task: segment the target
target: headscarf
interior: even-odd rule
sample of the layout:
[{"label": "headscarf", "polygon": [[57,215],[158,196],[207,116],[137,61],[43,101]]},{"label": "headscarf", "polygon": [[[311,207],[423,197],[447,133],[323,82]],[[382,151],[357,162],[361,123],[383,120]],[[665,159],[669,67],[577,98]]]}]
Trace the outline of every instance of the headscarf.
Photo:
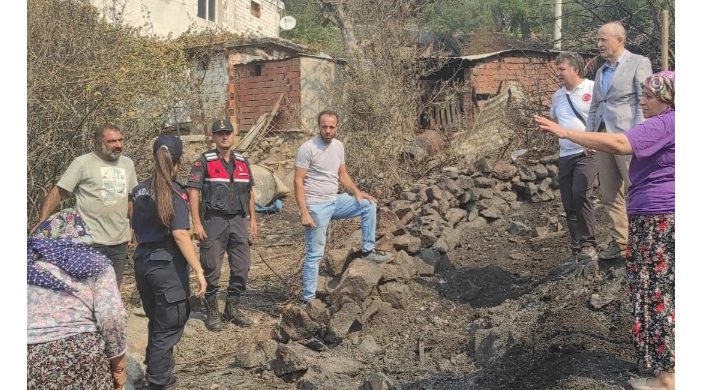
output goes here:
[{"label": "headscarf", "polygon": [[668,104],[673,108],[675,108],[675,90],[674,71],[661,71],[650,76],[644,81],[642,85],[649,89],[658,99]]},{"label": "headscarf", "polygon": [[27,240],[27,284],[59,291],[74,291],[74,289],[48,272],[37,268],[35,262],[39,260],[48,262],[56,266],[73,277],[80,280],[100,275],[112,263],[107,257],[89,246],[92,241],[84,226],[83,220],[77,211],[70,209],[65,209],[43,221]]}]

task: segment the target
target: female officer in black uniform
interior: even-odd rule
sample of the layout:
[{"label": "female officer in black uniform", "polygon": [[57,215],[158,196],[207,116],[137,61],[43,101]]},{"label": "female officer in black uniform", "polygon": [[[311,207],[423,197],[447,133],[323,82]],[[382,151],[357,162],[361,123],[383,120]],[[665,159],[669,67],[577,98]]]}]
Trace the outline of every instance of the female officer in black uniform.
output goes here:
[{"label": "female officer in black uniform", "polygon": [[154,166],[151,177],[134,188],[132,192],[133,204],[132,225],[138,245],[134,255],[135,278],[143,307],[148,318],[148,342],[145,359],[148,390],[173,388],[178,378],[172,374],[174,367],[172,349],[180,339],[189,316],[190,308],[188,298],[190,294],[188,264],[195,272],[197,280],[197,290],[194,294],[199,298],[203,297],[206,289],[206,283],[201,266],[188,231],[190,226],[187,192],[174,181],[183,151],[182,141],[174,136],[160,135],[153,144]]}]

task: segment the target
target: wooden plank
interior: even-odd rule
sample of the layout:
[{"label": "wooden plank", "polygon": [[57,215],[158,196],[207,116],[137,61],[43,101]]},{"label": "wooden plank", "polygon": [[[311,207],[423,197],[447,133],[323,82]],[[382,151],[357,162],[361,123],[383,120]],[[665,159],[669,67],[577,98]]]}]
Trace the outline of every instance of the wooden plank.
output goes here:
[{"label": "wooden plank", "polygon": [[263,114],[259,119],[256,124],[254,124],[242,141],[236,146],[235,150],[242,152],[249,148],[250,145],[259,137],[268,126],[276,115],[278,114],[278,110],[280,106],[280,103],[285,93],[282,93],[276,103],[273,107],[270,113]]}]

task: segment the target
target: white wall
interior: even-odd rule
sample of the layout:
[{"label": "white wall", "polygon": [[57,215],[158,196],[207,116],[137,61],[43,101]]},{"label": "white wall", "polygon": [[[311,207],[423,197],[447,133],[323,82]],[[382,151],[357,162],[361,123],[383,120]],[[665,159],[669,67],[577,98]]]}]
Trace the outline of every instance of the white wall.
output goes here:
[{"label": "white wall", "polygon": [[[199,86],[202,112],[205,116],[204,121],[211,124],[213,120],[224,117],[227,99],[228,99],[227,88],[229,81],[227,56],[223,54],[216,54],[211,57],[209,62],[206,67],[202,64],[196,61],[192,62],[191,67],[192,82]],[[192,133],[201,133],[203,129],[193,129]],[[192,122],[200,122],[199,120]]]},{"label": "white wall", "polygon": [[[105,15],[110,18],[119,13],[127,24],[137,27],[143,27],[146,33],[167,37],[170,33],[174,38],[186,31],[192,25],[198,28],[220,26],[236,33],[261,37],[279,37],[279,22],[284,6],[282,0],[215,0],[216,8],[216,17],[214,22],[197,17],[198,0],[90,0]],[[255,17],[251,11],[251,2],[260,3],[260,17]]]}]

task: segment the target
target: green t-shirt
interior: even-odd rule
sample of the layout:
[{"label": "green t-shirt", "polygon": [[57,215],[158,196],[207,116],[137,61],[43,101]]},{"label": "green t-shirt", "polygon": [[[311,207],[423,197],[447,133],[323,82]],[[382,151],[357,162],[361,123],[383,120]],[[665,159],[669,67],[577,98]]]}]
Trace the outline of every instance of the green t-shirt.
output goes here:
[{"label": "green t-shirt", "polygon": [[106,245],[116,245],[130,240],[130,232],[128,216],[128,203],[129,195],[137,183],[137,179],[134,165],[131,159],[122,155],[115,161],[105,161],[92,152],[78,157],[72,162],[57,184],[61,188],[74,194],[76,198],[76,208],[84,219],[88,231],[94,243]]}]

